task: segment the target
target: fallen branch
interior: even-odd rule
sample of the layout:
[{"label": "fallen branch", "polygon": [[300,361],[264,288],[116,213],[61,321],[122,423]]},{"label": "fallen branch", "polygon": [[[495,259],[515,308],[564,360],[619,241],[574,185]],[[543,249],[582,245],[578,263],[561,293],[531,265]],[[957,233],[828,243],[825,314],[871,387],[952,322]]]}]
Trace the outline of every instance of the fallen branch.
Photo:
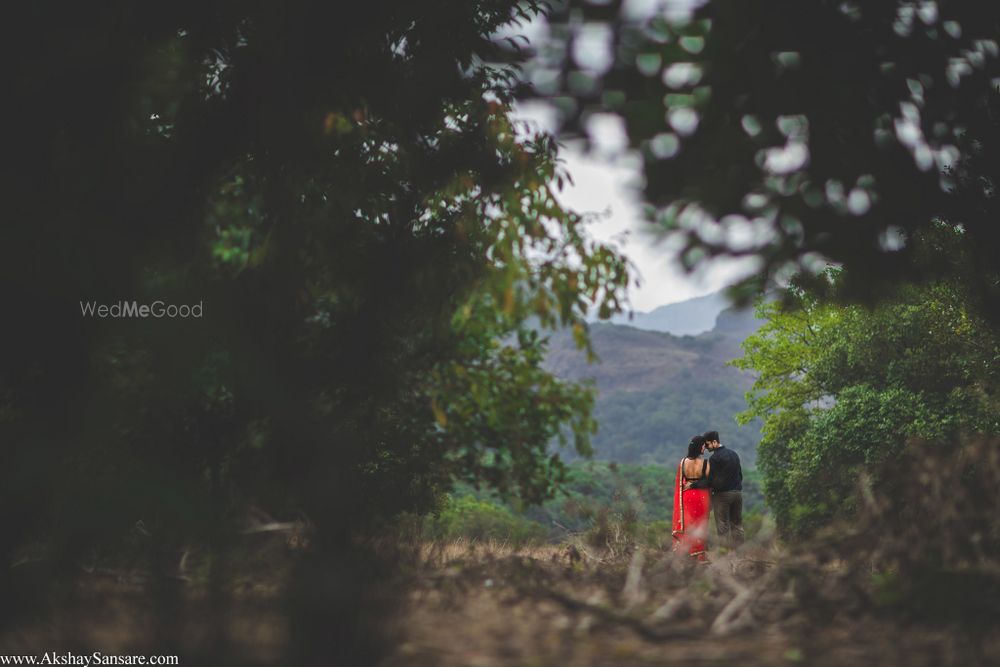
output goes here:
[{"label": "fallen branch", "polygon": [[740,628],[745,627],[751,622],[752,603],[759,599],[761,592],[767,588],[773,578],[773,573],[761,579],[754,587],[745,587],[734,580],[726,581],[730,577],[723,577],[720,581],[728,585],[731,590],[738,591],[735,595],[723,608],[714,620],[710,628],[712,634],[721,635],[726,634]]},{"label": "fallen branch", "polygon": [[642,568],[645,561],[645,557],[642,549],[637,549],[632,557],[627,574],[622,594],[627,609],[633,608],[644,601],[646,597],[641,585],[642,575]]},{"label": "fallen branch", "polygon": [[659,622],[667,621],[687,605],[686,590],[672,597],[654,611],[650,618]]},{"label": "fallen branch", "polygon": [[685,638],[690,638],[692,634],[692,628],[672,628],[667,630],[654,628],[647,625],[640,619],[620,612],[613,609],[588,603],[552,589],[539,589],[530,594],[536,597],[544,597],[559,603],[571,611],[590,613],[605,622],[627,627],[643,638],[650,641],[661,641]]},{"label": "fallen branch", "polygon": [[241,534],[253,534],[267,532],[273,532],[292,531],[299,525],[295,522],[270,522],[272,523],[259,524],[251,526],[242,530]]}]

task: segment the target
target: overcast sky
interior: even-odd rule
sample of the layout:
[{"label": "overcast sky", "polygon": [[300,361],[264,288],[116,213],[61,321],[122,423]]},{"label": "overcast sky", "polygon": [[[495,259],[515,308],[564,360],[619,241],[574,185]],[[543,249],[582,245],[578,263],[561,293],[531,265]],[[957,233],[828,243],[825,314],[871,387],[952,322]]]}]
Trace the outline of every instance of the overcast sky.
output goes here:
[{"label": "overcast sky", "polygon": [[[694,275],[686,275],[678,265],[676,251],[663,242],[657,242],[652,225],[642,219],[640,192],[636,189],[641,183],[641,169],[637,160],[623,151],[625,136],[619,120],[610,116],[604,116],[588,127],[598,146],[588,155],[575,143],[566,144],[560,152],[574,183],[568,184],[558,195],[562,203],[578,213],[598,213],[600,217],[589,225],[590,234],[597,239],[615,246],[631,260],[638,274],[629,287],[631,307],[638,311],[649,311],[659,306],[714,292],[731,284],[746,273],[746,263],[733,260],[717,260]],[[551,111],[541,102],[518,106],[516,117],[538,128],[552,129]]]},{"label": "overcast sky", "polygon": [[[716,260],[693,275],[688,275],[679,267],[676,250],[656,240],[652,224],[643,221],[641,210],[641,168],[636,156],[629,156],[624,150],[626,139],[620,120],[610,115],[602,115],[588,122],[588,131],[597,146],[589,155],[578,145],[566,144],[560,153],[574,182],[559,193],[560,202],[579,213],[601,213],[600,217],[590,225],[590,234],[599,240],[614,245],[630,259],[637,273],[629,288],[631,307],[639,311],[649,311],[659,306],[711,293],[730,285],[748,273],[748,260]],[[675,19],[688,15],[703,0],[626,0],[622,15],[634,20],[643,20],[658,12]],[[583,30],[575,46],[577,58],[599,72],[610,65],[609,35],[596,31]],[[555,126],[554,112],[542,101],[517,106],[516,118],[550,132]],[[522,35],[537,47],[548,39],[548,26],[544,18],[538,17],[529,24],[502,31],[506,35]]]}]

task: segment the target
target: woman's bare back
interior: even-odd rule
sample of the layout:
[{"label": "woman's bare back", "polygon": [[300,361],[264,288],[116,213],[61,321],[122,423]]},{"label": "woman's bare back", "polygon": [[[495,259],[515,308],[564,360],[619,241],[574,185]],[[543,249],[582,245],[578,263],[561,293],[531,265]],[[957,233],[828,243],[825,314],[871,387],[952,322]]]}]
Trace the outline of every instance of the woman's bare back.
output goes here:
[{"label": "woman's bare back", "polygon": [[683,462],[683,472],[685,477],[689,480],[693,480],[701,478],[703,474],[703,466],[704,468],[704,475],[708,475],[710,468],[710,464],[702,458],[694,459],[685,458]]}]

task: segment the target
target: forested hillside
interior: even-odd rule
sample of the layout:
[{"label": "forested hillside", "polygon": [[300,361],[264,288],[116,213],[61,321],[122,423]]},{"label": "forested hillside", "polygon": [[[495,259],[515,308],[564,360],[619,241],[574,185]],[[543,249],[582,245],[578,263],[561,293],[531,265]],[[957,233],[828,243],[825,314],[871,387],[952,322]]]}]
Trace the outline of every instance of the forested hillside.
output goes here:
[{"label": "forested hillside", "polygon": [[595,414],[600,427],[593,441],[595,458],[626,463],[671,464],[682,456],[690,436],[710,428],[720,430],[726,445],[738,451],[746,465],[754,465],[760,433],[757,421],[738,427],[734,416],[745,409],[744,395],[753,383],[752,375],[730,366],[727,362],[741,355],[738,344],[757,327],[758,323],[750,310],[727,309],[720,314],[712,331],[696,336],[679,336],[614,324],[591,324],[592,343],[599,363],[588,364],[584,353],[576,349],[569,332],[552,336],[546,367],[562,378],[575,380],[592,379],[597,387]]}]

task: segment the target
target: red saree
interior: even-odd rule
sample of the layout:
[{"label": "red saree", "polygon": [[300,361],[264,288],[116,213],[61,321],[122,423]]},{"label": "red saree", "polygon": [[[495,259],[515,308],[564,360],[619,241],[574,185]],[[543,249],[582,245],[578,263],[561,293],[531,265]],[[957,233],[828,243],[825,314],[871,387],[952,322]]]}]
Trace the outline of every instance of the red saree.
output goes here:
[{"label": "red saree", "polygon": [[673,508],[673,550],[685,553],[699,561],[706,561],[706,541],[708,530],[708,520],[710,509],[710,490],[706,488],[683,490],[684,477],[682,460],[678,468],[675,480],[675,488]]}]

